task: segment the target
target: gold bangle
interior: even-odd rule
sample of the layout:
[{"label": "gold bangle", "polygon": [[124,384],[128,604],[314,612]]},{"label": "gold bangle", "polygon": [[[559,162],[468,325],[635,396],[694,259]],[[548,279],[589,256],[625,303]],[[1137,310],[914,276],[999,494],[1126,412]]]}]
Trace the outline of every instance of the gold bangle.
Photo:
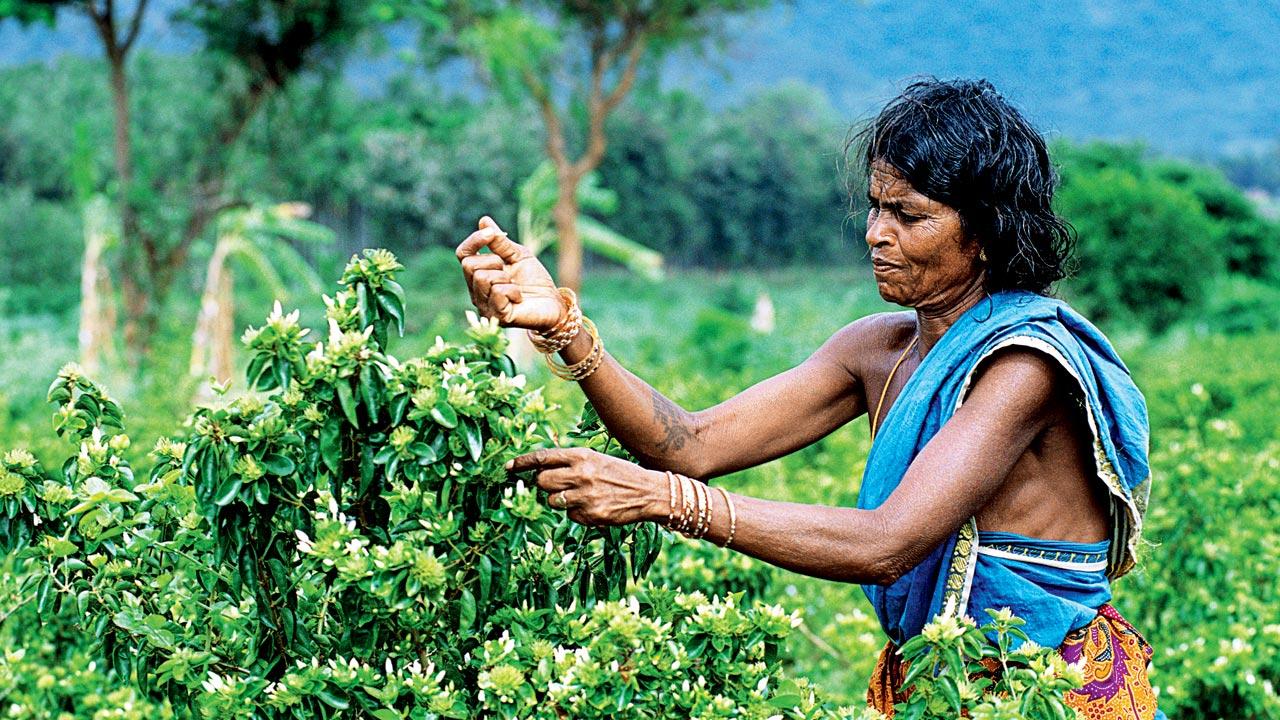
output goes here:
[{"label": "gold bangle", "polygon": [[698,532],[703,512],[703,498],[697,487],[696,481],[689,479],[689,485],[694,499],[693,504],[692,526],[686,534],[687,537],[695,540],[698,536]]},{"label": "gold bangle", "polygon": [[690,479],[680,474],[681,486],[681,496],[683,512],[680,532],[686,532],[689,530],[694,517],[695,500],[693,496],[694,492]]},{"label": "gold bangle", "polygon": [[583,317],[582,324],[587,330],[592,340],[592,346],[586,357],[580,361],[571,365],[564,365],[556,363],[549,354],[544,356],[545,362],[554,375],[562,379],[576,381],[584,380],[596,371],[602,363],[604,352],[603,342],[600,340],[596,326],[589,318]]},{"label": "gold bangle", "polygon": [[716,488],[722,495],[727,505],[730,522],[729,533],[725,542],[721,547],[729,548],[733,541],[736,531],[736,512],[732,501],[728,493],[722,487],[718,486]]},{"label": "gold bangle", "polygon": [[551,329],[544,332],[527,331],[532,345],[540,352],[546,354],[553,354],[568,346],[577,335],[582,326],[582,316],[581,309],[576,296],[572,289],[566,287],[556,289],[560,296],[567,304],[567,312]]},{"label": "gold bangle", "polygon": [[704,484],[696,480],[691,480],[697,501],[697,515],[695,520],[695,524],[690,537],[696,539],[701,539],[705,536],[709,527],[709,513],[710,497]]},{"label": "gold bangle", "polygon": [[666,471],[669,487],[669,495],[670,493],[668,520],[666,524],[669,529],[674,523],[675,515],[676,493],[676,480],[672,471]]},{"label": "gold bangle", "polygon": [[702,484],[702,491],[706,498],[706,516],[704,526],[700,537],[706,537],[710,531],[713,523],[714,511],[713,495],[708,485],[704,481]]}]

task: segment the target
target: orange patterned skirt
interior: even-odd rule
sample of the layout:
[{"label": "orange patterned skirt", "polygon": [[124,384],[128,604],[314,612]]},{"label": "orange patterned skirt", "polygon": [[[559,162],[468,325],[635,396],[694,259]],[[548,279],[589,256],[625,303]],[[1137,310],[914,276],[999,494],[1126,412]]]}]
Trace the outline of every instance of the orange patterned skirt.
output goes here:
[{"label": "orange patterned skirt", "polygon": [[[1147,665],[1153,654],[1152,648],[1135,629],[1110,604],[1102,606],[1093,622],[1068,634],[1058,651],[1068,663],[1084,662],[1085,685],[1066,696],[1067,705],[1075,709],[1081,720],[1151,720],[1157,716],[1156,699],[1147,675]],[[882,651],[872,676],[867,696],[868,704],[891,719],[894,715],[894,704],[905,702],[907,694],[902,692],[902,683],[907,670],[893,643],[889,642]]]}]

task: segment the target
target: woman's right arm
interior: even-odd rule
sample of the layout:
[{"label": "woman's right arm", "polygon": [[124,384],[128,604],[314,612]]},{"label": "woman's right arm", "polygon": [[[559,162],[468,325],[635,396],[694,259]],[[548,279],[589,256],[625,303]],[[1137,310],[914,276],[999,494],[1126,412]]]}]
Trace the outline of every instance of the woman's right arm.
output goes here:
[{"label": "woman's right arm", "polygon": [[[696,412],[684,410],[606,353],[598,369],[579,384],[608,430],[647,467],[674,471],[705,480],[766,462],[811,444],[866,411],[859,375],[850,360],[864,356],[875,322],[866,317],[843,328],[800,365],[761,382],[716,406]],[[476,308],[505,326],[544,331],[557,324],[564,308],[549,274],[527,249],[510,240],[486,217],[475,232],[457,250]],[[585,359],[593,343],[588,333],[580,332],[560,354],[566,364]],[[478,254],[486,246],[493,254]]]}]

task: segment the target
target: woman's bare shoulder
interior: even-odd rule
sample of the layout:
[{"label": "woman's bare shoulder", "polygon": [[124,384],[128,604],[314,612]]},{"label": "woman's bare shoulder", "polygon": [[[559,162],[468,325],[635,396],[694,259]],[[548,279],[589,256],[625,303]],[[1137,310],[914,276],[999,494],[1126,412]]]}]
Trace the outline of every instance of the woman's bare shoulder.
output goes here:
[{"label": "woman's bare shoulder", "polygon": [[898,353],[909,343],[916,330],[915,313],[910,311],[876,313],[856,319],[835,332],[817,353],[841,360],[843,364],[869,368],[878,366],[881,355]]}]

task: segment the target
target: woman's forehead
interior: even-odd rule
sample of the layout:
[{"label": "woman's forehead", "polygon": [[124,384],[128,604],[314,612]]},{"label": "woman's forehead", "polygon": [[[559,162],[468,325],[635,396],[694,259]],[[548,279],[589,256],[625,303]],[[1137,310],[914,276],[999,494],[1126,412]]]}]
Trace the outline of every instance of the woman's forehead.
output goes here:
[{"label": "woman's forehead", "polygon": [[877,160],[871,164],[869,178],[869,192],[881,200],[891,198],[905,200],[910,199],[927,200],[926,196],[915,190],[907,179],[895,168],[887,163]]}]

